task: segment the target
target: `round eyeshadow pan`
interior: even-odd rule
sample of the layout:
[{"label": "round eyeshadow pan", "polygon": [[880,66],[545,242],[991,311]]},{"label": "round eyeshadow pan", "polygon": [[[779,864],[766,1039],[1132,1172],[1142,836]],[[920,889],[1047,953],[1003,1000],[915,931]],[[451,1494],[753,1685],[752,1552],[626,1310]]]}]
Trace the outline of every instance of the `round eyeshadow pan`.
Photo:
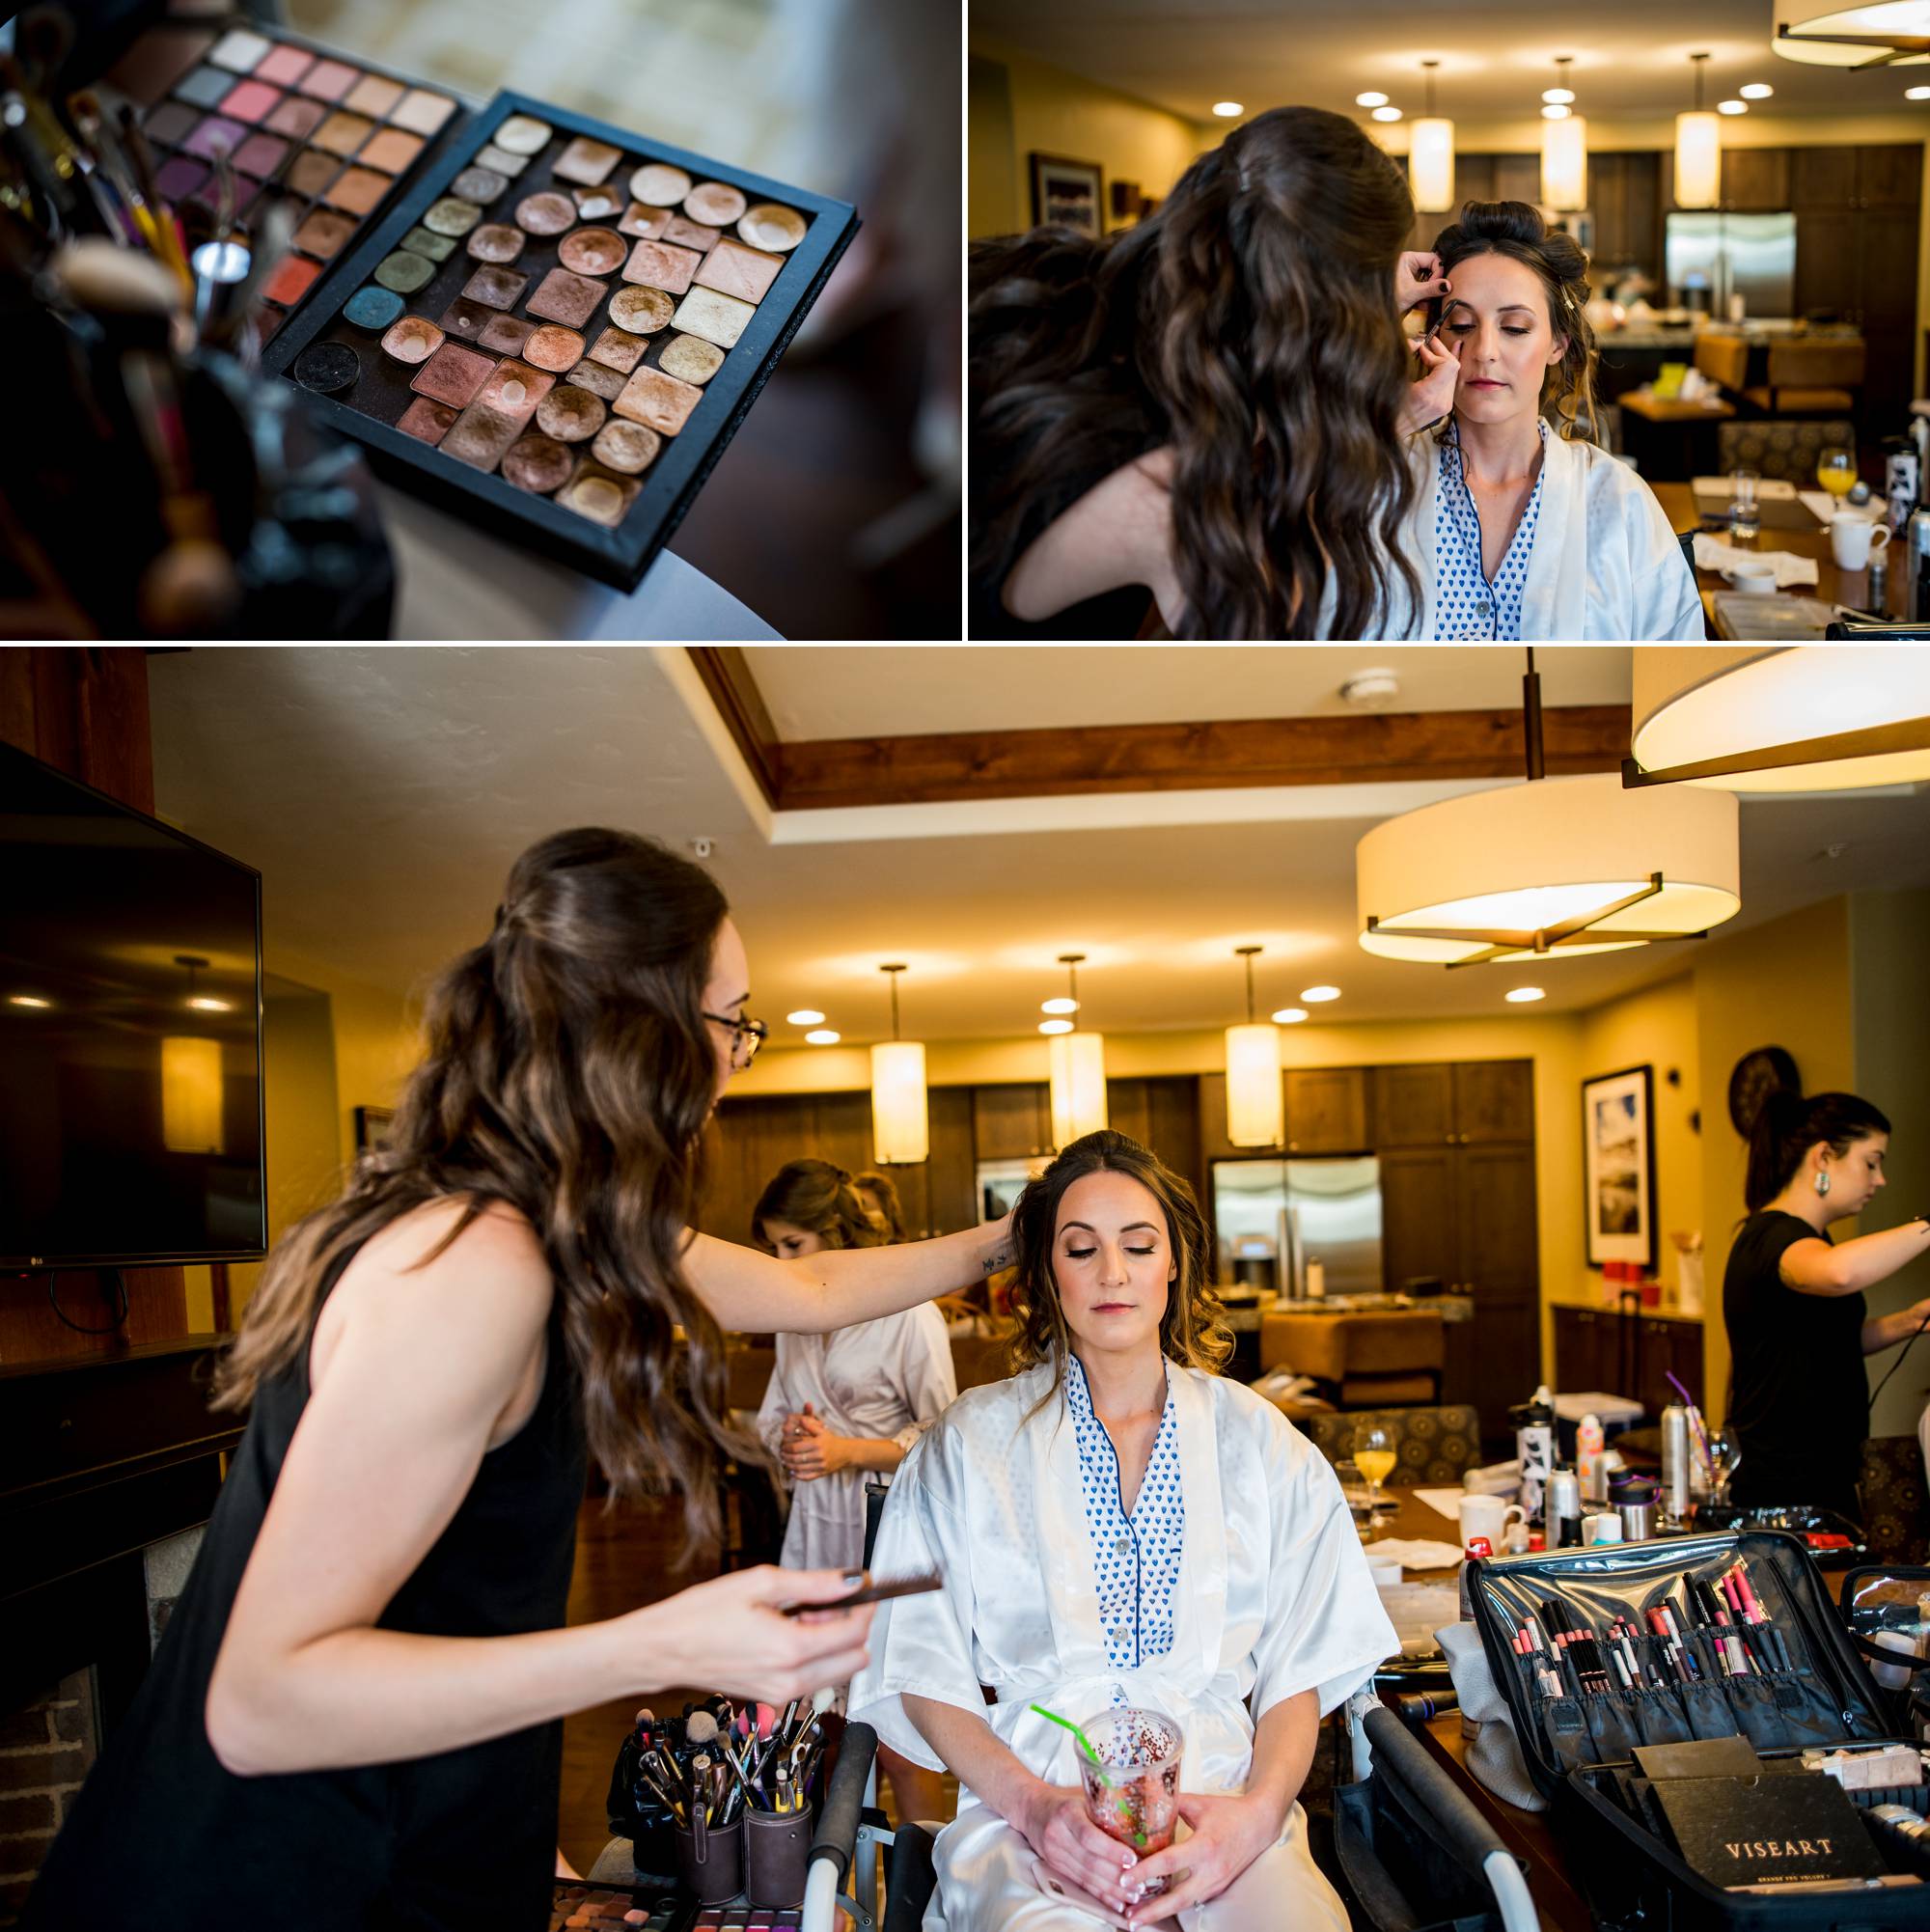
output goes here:
[{"label": "round eyeshadow pan", "polygon": [[400,294],[384,288],[366,286],[349,298],[343,311],[344,318],[354,326],[372,332],[386,329],[402,315],[405,305]]},{"label": "round eyeshadow pan", "polygon": [[384,287],[400,293],[412,293],[424,288],[433,277],[436,265],[425,258],[410,251],[399,249],[377,264],[372,272],[374,279]]},{"label": "round eyeshadow pan", "polygon": [[639,167],[631,176],[629,184],[631,195],[638,201],[656,207],[675,207],[681,203],[692,187],[691,178],[682,170],[669,164],[648,163]]},{"label": "round eyeshadow pan", "polygon": [[593,446],[593,455],[611,469],[636,475],[648,466],[661,448],[661,439],[656,432],[644,426],[621,419],[611,419],[599,431]]},{"label": "round eyeshadow pan", "polygon": [[676,304],[664,290],[630,285],[615,291],[610,300],[610,319],[614,324],[631,334],[646,335],[659,331],[669,323]]},{"label": "round eyeshadow pan", "polygon": [[547,435],[532,434],[523,437],[505,454],[501,466],[503,477],[513,485],[536,494],[548,494],[568,482],[575,468],[575,457],[567,446]]},{"label": "round eyeshadow pan", "polygon": [[359,376],[360,365],[357,352],[346,345],[331,342],[312,344],[298,355],[290,373],[298,384],[319,394],[335,395],[352,386]]},{"label": "round eyeshadow pan", "polygon": [[628,258],[629,244],[613,229],[590,227],[578,230],[565,236],[559,245],[558,256],[563,265],[578,273],[593,276],[610,274]]},{"label": "round eyeshadow pan", "polygon": [[446,197],[434,203],[422,217],[422,225],[433,233],[454,236],[464,236],[481,220],[483,210],[474,203],[459,198]]},{"label": "round eyeshadow pan", "polygon": [[445,342],[445,332],[423,317],[406,315],[396,321],[384,334],[381,345],[384,352],[398,362],[412,366],[426,362]]},{"label": "round eyeshadow pan", "polygon": [[557,373],[569,370],[583,357],[586,345],[583,336],[574,330],[558,324],[548,323],[534,330],[528,338],[521,351],[522,358],[538,368]]},{"label": "round eyeshadow pan", "polygon": [[723,228],[737,220],[746,212],[747,199],[739,190],[723,183],[711,181],[698,184],[684,198],[683,207],[693,220],[712,227]]},{"label": "round eyeshadow pan", "polygon": [[498,264],[513,262],[522,252],[527,238],[520,229],[505,224],[485,223],[477,227],[469,234],[465,245],[467,254],[476,261]]},{"label": "round eyeshadow pan", "polygon": [[493,201],[509,187],[509,178],[485,168],[472,166],[458,173],[451,183],[451,192],[455,197],[484,206]]},{"label": "round eyeshadow pan", "polygon": [[665,345],[659,357],[659,366],[667,373],[684,381],[700,386],[707,381],[723,364],[726,351],[697,337],[678,335]]},{"label": "round eyeshadow pan", "polygon": [[570,384],[565,384],[551,391],[538,404],[537,415],[538,428],[545,434],[563,443],[573,443],[587,440],[601,429],[607,418],[607,404],[589,390]]},{"label": "round eyeshadow pan", "polygon": [[514,115],[504,122],[496,130],[492,138],[493,144],[508,152],[528,156],[538,152],[552,138],[553,130],[550,124],[529,116]]},{"label": "round eyeshadow pan", "polygon": [[555,191],[543,191],[527,197],[519,203],[515,211],[518,225],[531,233],[543,235],[559,235],[572,226],[578,218],[576,206],[568,197]]},{"label": "round eyeshadow pan", "polygon": [[806,228],[805,218],[795,210],[781,205],[767,203],[752,206],[737,222],[738,234],[754,246],[772,252],[785,252],[794,247],[804,238]]}]

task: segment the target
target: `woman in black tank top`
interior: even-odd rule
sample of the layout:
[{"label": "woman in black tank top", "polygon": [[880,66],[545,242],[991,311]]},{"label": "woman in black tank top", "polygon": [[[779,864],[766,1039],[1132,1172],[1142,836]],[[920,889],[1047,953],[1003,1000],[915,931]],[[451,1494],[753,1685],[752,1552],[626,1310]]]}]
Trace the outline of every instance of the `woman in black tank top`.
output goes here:
[{"label": "woman in black tank top", "polygon": [[[624,1495],[654,1482],[682,1492],[693,1535],[714,1527],[713,1450],[756,1454],[727,1427],[721,1328],[820,1332],[917,1305],[1006,1263],[1006,1226],[900,1248],[841,1251],[787,1261],[688,1233],[703,1125],[723,1085],[757,1050],[742,947],[714,881],[649,840],[588,829],[545,839],[516,862],[491,937],[450,968],[429,1003],[427,1051],[400,1106],[390,1146],[278,1245],[217,1382],[217,1402],[253,1410],[193,1572],[128,1718],[107,1743],[25,1909],[35,1932],[93,1932],[136,1918],[154,1932],[225,1932],[270,1919],[287,1932],[538,1928],[546,1922],[565,1714],[687,1681],[779,1701],[849,1677],[862,1661],[869,1610],[787,1619],[779,1604],[831,1600],[849,1587],[836,1572],[739,1571],[602,1624],[563,1629],[588,1453]],[[673,1358],[672,1325],[684,1329],[687,1360]]]}]

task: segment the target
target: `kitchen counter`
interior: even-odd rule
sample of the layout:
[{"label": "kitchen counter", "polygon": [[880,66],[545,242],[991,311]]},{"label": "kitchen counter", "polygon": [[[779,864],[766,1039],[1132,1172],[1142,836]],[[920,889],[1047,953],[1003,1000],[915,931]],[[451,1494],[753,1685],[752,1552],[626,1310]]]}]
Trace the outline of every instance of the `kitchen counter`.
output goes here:
[{"label": "kitchen counter", "polygon": [[[1550,1291],[1546,1304],[1552,1309],[1579,1310],[1613,1316],[1621,1312],[1617,1306],[1605,1302],[1600,1296],[1585,1289]],[[1692,1311],[1669,1299],[1665,1299],[1661,1304],[1633,1311],[1639,1317],[1702,1323],[1708,1318],[1707,1309]]]}]

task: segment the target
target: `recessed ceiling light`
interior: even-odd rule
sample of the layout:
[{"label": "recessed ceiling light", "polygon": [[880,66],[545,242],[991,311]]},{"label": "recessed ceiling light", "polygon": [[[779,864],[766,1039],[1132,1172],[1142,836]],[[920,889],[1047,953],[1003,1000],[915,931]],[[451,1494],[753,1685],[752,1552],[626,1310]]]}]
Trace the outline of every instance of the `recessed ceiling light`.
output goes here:
[{"label": "recessed ceiling light", "polygon": [[232,1003],[226,1001],[206,996],[196,996],[188,1000],[187,1004],[191,1008],[206,1011],[225,1012],[233,1009]]},{"label": "recessed ceiling light", "polygon": [[1051,1015],[1063,1015],[1075,1012],[1079,1009],[1079,1002],[1068,997],[1061,996],[1044,1001],[1039,1005],[1041,1012]]},{"label": "recessed ceiling light", "polygon": [[1923,99],[1930,98],[1930,87],[1918,86],[1905,89],[1905,98],[1910,99]]},{"label": "recessed ceiling light", "polygon": [[1322,984],[1309,987],[1302,990],[1299,998],[1310,1004],[1317,1004],[1336,1000],[1340,997],[1340,989],[1335,986]]},{"label": "recessed ceiling light", "polygon": [[21,994],[9,997],[8,1004],[15,1007],[43,1009],[51,1007],[52,1002],[42,997]]},{"label": "recessed ceiling light", "polygon": [[815,1029],[806,1035],[807,1043],[817,1045],[830,1045],[839,1043],[842,1035],[838,1031],[827,1029]]},{"label": "recessed ceiling light", "polygon": [[1303,1022],[1310,1017],[1305,1007],[1283,1007],[1273,1012],[1271,1016],[1273,1022],[1278,1025],[1285,1025]]},{"label": "recessed ceiling light", "polygon": [[1573,90],[1558,87],[1545,90],[1540,97],[1543,101],[1550,104],[1572,104],[1577,97]]},{"label": "recessed ceiling light", "polygon": [[1389,97],[1383,93],[1369,91],[1356,96],[1356,104],[1362,107],[1374,108],[1386,105]]},{"label": "recessed ceiling light", "polygon": [[1387,104],[1372,109],[1372,117],[1375,121],[1383,123],[1393,123],[1402,120],[1402,110]]},{"label": "recessed ceiling light", "polygon": [[1774,95],[1774,88],[1768,83],[1751,83],[1741,87],[1738,92],[1743,98],[1752,100],[1768,98]]},{"label": "recessed ceiling light", "polygon": [[1552,121],[1560,121],[1570,118],[1573,110],[1569,106],[1560,104],[1544,105],[1540,111],[1542,118]]},{"label": "recessed ceiling light", "polygon": [[1542,1000],[1545,996],[1544,989],[1534,986],[1523,986],[1509,989],[1503,996],[1508,1003],[1525,1004]]},{"label": "recessed ceiling light", "polygon": [[826,1015],[817,1009],[801,1008],[790,1012],[786,1016],[786,1024],[802,1027],[815,1027],[821,1025]]},{"label": "recessed ceiling light", "polygon": [[1068,1034],[1074,1031],[1073,1021],[1062,1018],[1054,1018],[1039,1022],[1038,1031],[1041,1035],[1050,1035]]},{"label": "recessed ceiling light", "polygon": [[1726,116],[1740,116],[1749,112],[1749,103],[1745,100],[1738,98],[1723,99],[1718,103],[1718,112]]},{"label": "recessed ceiling light", "polygon": [[1222,118],[1236,118],[1245,112],[1243,104],[1233,101],[1226,100],[1214,103],[1212,110],[1213,114]]}]

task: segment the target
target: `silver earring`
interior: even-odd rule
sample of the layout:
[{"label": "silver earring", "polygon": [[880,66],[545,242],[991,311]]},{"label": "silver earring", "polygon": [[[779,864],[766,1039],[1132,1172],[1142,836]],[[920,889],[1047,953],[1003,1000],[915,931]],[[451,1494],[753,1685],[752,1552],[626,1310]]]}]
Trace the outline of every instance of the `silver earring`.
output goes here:
[{"label": "silver earring", "polygon": [[1814,1191],[1819,1197],[1828,1196],[1832,1185],[1831,1176],[1827,1171],[1819,1170],[1814,1176]]}]

